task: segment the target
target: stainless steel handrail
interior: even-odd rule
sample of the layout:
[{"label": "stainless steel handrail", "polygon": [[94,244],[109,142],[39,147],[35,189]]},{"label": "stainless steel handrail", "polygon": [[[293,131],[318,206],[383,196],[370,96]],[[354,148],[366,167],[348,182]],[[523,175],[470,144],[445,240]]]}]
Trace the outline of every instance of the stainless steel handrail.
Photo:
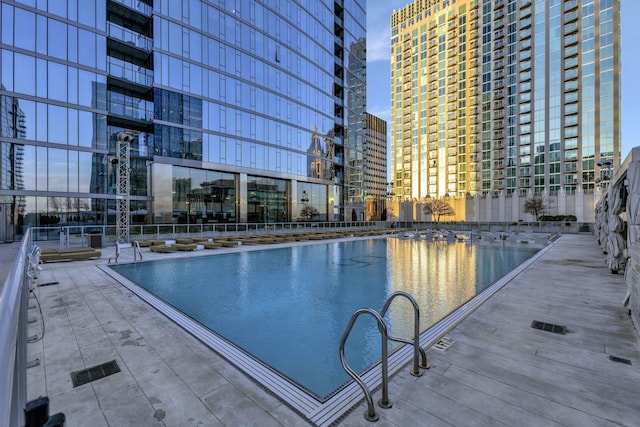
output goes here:
[{"label": "stainless steel handrail", "polygon": [[140,258],[141,261],[143,258],[141,251],[140,245],[138,240],[135,240],[133,243],[134,257],[134,261],[137,261],[137,256],[141,257]]},{"label": "stainless steel handrail", "polygon": [[[401,291],[396,291],[390,295],[380,313],[380,317],[384,317],[393,300],[399,296],[407,298],[413,306],[414,310],[414,338],[411,340],[399,337],[388,336],[390,340],[413,345],[414,349],[413,368],[411,372],[411,375],[419,377],[422,373],[419,368],[428,369],[430,368],[426,357],[426,353],[419,343],[419,337],[420,333],[419,328],[419,306],[413,297],[408,293]],[[421,356],[421,362],[419,365],[419,356]]]},{"label": "stainless steel handrail", "polygon": [[24,410],[26,402],[27,313],[29,290],[29,282],[27,274],[27,252],[31,242],[31,233],[29,228],[23,236],[16,259],[4,284],[0,291],[0,373],[0,426],[24,426]]},{"label": "stainless steel handrail", "polygon": [[362,379],[347,363],[344,352],[346,341],[357,318],[362,314],[371,314],[376,320],[382,336],[382,359],[381,363],[382,373],[382,396],[378,403],[380,407],[387,408],[393,407],[388,398],[388,340],[387,329],[381,316],[375,310],[368,308],[363,308],[355,311],[351,318],[349,323],[343,334],[340,344],[340,357],[342,365],[345,370],[363,390],[367,403],[368,409],[363,416],[369,421],[375,421],[380,418],[376,413],[370,391]]}]

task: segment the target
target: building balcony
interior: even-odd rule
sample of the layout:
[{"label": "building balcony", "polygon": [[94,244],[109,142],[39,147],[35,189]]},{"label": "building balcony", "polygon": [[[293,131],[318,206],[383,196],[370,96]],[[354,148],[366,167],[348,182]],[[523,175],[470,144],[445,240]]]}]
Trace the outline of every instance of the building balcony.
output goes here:
[{"label": "building balcony", "polygon": [[107,69],[110,76],[115,78],[122,79],[135,84],[147,87],[153,86],[153,71],[142,67],[135,66],[134,64],[126,62],[116,58],[108,57],[107,60]]},{"label": "building balcony", "polygon": [[576,0],[568,0],[564,2],[564,9],[565,11],[569,11],[576,8],[578,4],[578,1]]},{"label": "building balcony", "polygon": [[109,0],[109,3],[116,3],[125,7],[148,17],[151,17],[153,9],[153,7],[142,1],[138,0]]},{"label": "building balcony", "polygon": [[150,52],[153,47],[153,39],[126,28],[112,22],[107,22],[107,31],[109,36],[118,40],[126,44],[143,50],[146,52]]}]

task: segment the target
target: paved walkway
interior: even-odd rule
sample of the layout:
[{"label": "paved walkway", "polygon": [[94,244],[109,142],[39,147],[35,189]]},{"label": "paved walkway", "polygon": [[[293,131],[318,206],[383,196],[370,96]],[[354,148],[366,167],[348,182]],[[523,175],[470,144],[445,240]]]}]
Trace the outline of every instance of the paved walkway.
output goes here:
[{"label": "paved walkway", "polygon": [[[365,407],[362,403],[339,421],[340,426],[404,426],[411,425],[460,426],[558,426],[637,426],[640,422],[640,346],[626,309],[621,306],[625,291],[623,276],[610,274],[592,235],[567,235],[446,336],[454,342],[444,351],[430,349],[427,353],[432,367],[420,378],[410,376],[408,366],[390,380],[391,409],[376,408],[381,420],[374,424],[364,421]],[[28,359],[40,358],[41,364],[28,370],[28,399],[48,394],[52,413],[65,412],[68,426],[240,426],[294,426],[307,424],[301,417],[198,341],[97,268],[94,261],[45,264],[34,287],[45,319],[29,325],[29,335],[45,336],[28,347]],[[69,373],[115,359],[122,371],[118,374],[74,388]],[[567,333],[562,335],[531,328],[532,320],[566,326]],[[166,255],[144,252],[145,260]],[[611,356],[630,361],[630,365],[609,360]],[[30,309],[29,317],[41,318],[38,309]],[[105,248],[102,263],[111,255]],[[131,256],[127,250],[122,259]]]}]

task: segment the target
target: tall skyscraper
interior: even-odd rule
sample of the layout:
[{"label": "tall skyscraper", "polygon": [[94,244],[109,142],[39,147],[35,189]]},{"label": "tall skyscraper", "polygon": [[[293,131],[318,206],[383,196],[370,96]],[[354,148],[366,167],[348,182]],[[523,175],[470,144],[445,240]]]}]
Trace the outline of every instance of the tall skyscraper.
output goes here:
[{"label": "tall skyscraper", "polygon": [[365,196],[366,205],[365,220],[381,220],[386,207],[387,185],[387,122],[367,112],[366,117],[366,142],[364,155],[365,161],[365,186],[367,193]]},{"label": "tall skyscraper", "polygon": [[593,193],[604,172],[598,165],[610,161],[614,169],[620,162],[620,79],[619,0],[417,0],[392,14],[391,22],[391,69],[393,180],[396,195],[406,199],[449,196],[525,196],[533,194],[564,195]]},{"label": "tall skyscraper", "polygon": [[[19,137],[23,150],[11,150],[17,143],[14,129],[0,133],[3,175],[23,154],[22,187],[3,179],[0,196],[19,195],[27,202],[19,220],[26,225],[64,225],[115,224],[117,156],[118,134],[130,137],[130,206],[132,222],[163,223],[273,222],[302,220],[300,197],[306,191],[308,203],[319,211],[314,219],[335,220],[362,211],[365,104],[365,2],[336,0],[331,2],[230,0],[222,1],[81,0],[41,2],[25,1],[0,1],[0,58],[1,106],[20,106],[24,135]],[[308,151],[311,140],[319,145]]]}]

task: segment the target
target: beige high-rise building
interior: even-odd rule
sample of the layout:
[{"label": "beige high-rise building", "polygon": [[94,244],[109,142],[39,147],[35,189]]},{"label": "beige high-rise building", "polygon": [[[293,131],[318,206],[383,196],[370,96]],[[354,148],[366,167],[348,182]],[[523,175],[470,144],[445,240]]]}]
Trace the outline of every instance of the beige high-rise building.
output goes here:
[{"label": "beige high-rise building", "polygon": [[477,192],[478,162],[476,150],[478,146],[479,132],[477,115],[480,103],[478,74],[480,53],[478,44],[480,21],[478,0],[461,0],[447,6],[444,1],[419,0],[393,13],[391,21],[391,72],[393,180],[394,193],[406,199],[473,193]]},{"label": "beige high-rise building", "polygon": [[425,197],[513,196],[528,197],[534,194],[568,197],[596,192],[620,163],[620,81],[619,0],[450,0],[418,0],[393,13],[391,19],[391,127],[394,193],[404,199],[421,199]]}]

